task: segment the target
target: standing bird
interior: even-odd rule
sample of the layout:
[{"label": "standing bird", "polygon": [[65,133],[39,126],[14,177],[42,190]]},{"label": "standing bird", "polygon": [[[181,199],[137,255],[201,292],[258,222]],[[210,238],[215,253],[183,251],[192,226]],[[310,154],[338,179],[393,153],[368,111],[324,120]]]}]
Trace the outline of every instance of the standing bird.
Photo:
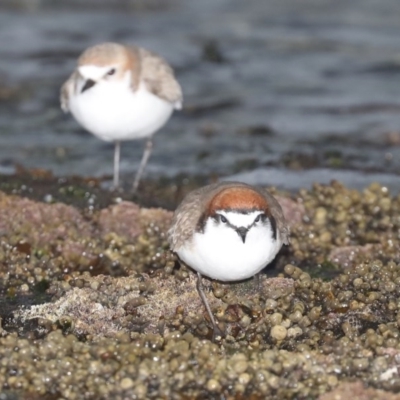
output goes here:
[{"label": "standing bird", "polygon": [[113,184],[115,188],[119,186],[120,141],[147,138],[146,146],[133,185],[133,191],[137,189],[142,174],[152,150],[152,135],[160,129],[169,119],[174,109],[182,109],[182,90],[174,75],[172,68],[159,56],[149,51],[139,47],[130,47],[115,43],[102,43],[85,50],[78,60],[76,69],[62,87],[60,97],[61,107],[64,112],[70,111],[77,121],[87,130],[98,138],[115,143]]},{"label": "standing bird", "polygon": [[215,339],[218,328],[203,290],[201,279],[202,275],[225,282],[242,280],[254,276],[273,260],[283,244],[289,244],[289,228],[285,220],[281,207],[277,201],[267,190],[238,182],[223,182],[209,185],[193,191],[186,196],[175,211],[168,237],[171,249],[190,267],[198,272],[197,289],[211,319]]}]

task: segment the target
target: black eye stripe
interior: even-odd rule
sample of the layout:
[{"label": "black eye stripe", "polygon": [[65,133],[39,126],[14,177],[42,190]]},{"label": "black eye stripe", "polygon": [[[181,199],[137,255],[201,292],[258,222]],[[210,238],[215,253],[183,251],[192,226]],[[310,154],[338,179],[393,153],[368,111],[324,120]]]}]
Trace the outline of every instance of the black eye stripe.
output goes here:
[{"label": "black eye stripe", "polygon": [[[272,216],[267,215],[263,212],[256,216],[252,223],[248,225],[248,230],[257,223],[265,223],[268,218],[272,226],[273,236],[276,236],[276,223]],[[218,223],[218,222],[236,229],[236,226],[231,224],[229,220],[225,216],[217,212],[210,216],[214,221]],[[197,223],[197,230],[203,232],[204,232],[204,228],[206,223],[207,218],[204,213],[199,219]],[[239,212],[248,214],[248,209],[246,212]],[[270,220],[273,219],[273,221]]]},{"label": "black eye stripe", "polygon": [[275,241],[277,238],[277,224],[276,219],[272,216],[270,216],[270,220],[272,231],[272,236]]},{"label": "black eye stripe", "polygon": [[[230,222],[228,220],[224,215],[217,213],[211,218],[213,218],[217,221],[219,221],[225,224]],[[261,221],[265,221],[267,217],[264,213],[258,214],[254,221],[253,224]]]},{"label": "black eye stripe", "polygon": [[262,221],[265,221],[267,217],[264,213],[259,214],[255,219],[254,222],[255,223]]}]

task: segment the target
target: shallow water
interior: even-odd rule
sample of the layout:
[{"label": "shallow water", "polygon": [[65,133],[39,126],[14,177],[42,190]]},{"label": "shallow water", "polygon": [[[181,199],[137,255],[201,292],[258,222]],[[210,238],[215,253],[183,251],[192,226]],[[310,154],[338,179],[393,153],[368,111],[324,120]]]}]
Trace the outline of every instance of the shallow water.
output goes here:
[{"label": "shallow water", "polygon": [[[68,9],[45,5],[30,10],[2,7],[0,15],[0,86],[15,88],[15,94],[0,101],[0,172],[11,173],[19,162],[27,167],[51,169],[56,175],[111,175],[113,148],[82,130],[69,115],[63,115],[58,105],[58,88],[72,71],[75,59],[85,47],[106,40],[137,43],[161,54],[175,67],[177,76],[183,87],[185,111],[176,113],[165,128],[155,136],[155,149],[147,172],[149,177],[172,176],[181,173],[233,176],[255,183],[271,184],[291,189],[308,186],[314,181],[326,182],[333,178],[342,180],[349,186],[359,188],[377,179],[397,192],[400,188],[398,174],[400,159],[400,4],[397,0],[337,2],[332,0],[316,1],[202,1],[172,1],[160,8],[110,7],[106,3],[94,12],[89,5],[81,6],[76,2]],[[138,165],[144,142],[128,142],[123,145],[121,169],[124,179],[130,180]]]}]

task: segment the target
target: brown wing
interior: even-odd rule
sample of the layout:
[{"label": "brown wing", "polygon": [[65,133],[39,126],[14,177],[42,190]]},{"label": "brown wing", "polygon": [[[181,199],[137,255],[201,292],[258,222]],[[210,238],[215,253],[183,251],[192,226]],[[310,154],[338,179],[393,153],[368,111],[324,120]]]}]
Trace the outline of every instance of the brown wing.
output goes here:
[{"label": "brown wing", "polygon": [[75,71],[62,86],[60,92],[60,102],[61,108],[65,113],[69,112],[69,100],[71,92],[74,88],[74,84],[76,75],[76,71]]},{"label": "brown wing", "polygon": [[195,233],[196,226],[202,215],[202,208],[204,193],[209,190],[209,185],[195,190],[187,194],[175,211],[172,221],[171,227],[168,232],[168,239],[172,251],[178,250],[183,244],[187,240]]},{"label": "brown wing", "polygon": [[287,245],[290,243],[289,237],[290,235],[290,229],[285,218],[281,207],[278,201],[269,193],[267,189],[263,188],[259,188],[260,192],[264,195],[267,200],[271,210],[272,216],[276,219],[277,226],[281,236],[282,242]]},{"label": "brown wing", "polygon": [[145,83],[148,90],[157,96],[171,103],[173,103],[176,109],[180,109],[182,102],[182,92],[181,87],[175,78],[172,68],[168,65],[166,61],[157,55],[140,47],[139,52],[142,62],[141,69],[141,78]]}]

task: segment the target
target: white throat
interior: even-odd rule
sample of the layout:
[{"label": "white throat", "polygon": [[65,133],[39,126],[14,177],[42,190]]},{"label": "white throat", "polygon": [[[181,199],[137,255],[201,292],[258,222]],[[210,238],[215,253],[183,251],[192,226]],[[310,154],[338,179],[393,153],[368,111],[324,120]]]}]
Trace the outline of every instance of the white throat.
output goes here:
[{"label": "white throat", "polygon": [[[269,219],[256,221],[257,217],[262,213],[258,211],[243,213],[231,211],[223,211],[219,212],[227,221],[222,223],[221,219],[209,217],[206,222],[203,231],[194,233],[192,240],[177,251],[181,259],[194,269],[204,275],[222,281],[234,281],[248,278],[259,272],[274,259],[282,244],[278,231],[275,239],[272,225]],[[241,237],[235,228],[243,228],[247,229],[245,240]]]}]

